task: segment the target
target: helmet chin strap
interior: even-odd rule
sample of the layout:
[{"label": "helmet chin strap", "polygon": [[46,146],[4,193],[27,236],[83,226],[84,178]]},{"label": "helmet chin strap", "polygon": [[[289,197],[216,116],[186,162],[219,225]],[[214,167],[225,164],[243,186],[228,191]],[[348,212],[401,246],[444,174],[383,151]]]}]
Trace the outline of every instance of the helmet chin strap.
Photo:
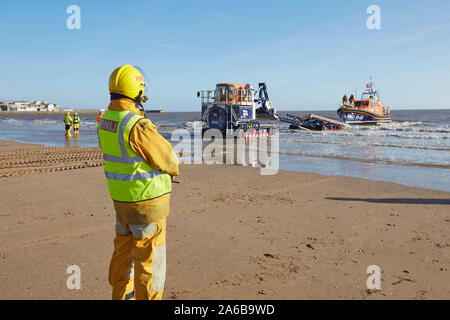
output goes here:
[{"label": "helmet chin strap", "polygon": [[144,103],[148,100],[148,97],[142,95],[142,92],[140,92],[138,96],[136,98],[136,102],[137,102],[136,106],[138,106],[141,114],[141,116],[146,117],[145,114],[145,110],[143,104]]},{"label": "helmet chin strap", "polygon": [[140,111],[140,115],[144,117],[145,117],[145,110],[141,102],[138,102],[139,109]]}]

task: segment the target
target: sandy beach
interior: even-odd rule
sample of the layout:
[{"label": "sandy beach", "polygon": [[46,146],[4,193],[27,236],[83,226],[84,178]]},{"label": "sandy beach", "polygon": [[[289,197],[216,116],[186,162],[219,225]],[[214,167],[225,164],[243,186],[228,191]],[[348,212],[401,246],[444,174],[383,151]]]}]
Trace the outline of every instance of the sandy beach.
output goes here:
[{"label": "sandy beach", "polygon": [[[450,193],[361,179],[282,171],[273,176],[261,176],[259,169],[234,166],[182,165],[178,184],[174,184],[167,234],[167,271],[165,299],[450,299]],[[115,215],[107,190],[102,165],[102,156],[99,148],[57,147],[52,148],[0,140],[0,299],[110,299],[111,289],[107,280],[109,262],[113,247]],[[66,288],[67,268],[70,264],[81,267],[81,290],[70,290]],[[381,268],[381,290],[367,290],[367,268],[372,264]]]}]

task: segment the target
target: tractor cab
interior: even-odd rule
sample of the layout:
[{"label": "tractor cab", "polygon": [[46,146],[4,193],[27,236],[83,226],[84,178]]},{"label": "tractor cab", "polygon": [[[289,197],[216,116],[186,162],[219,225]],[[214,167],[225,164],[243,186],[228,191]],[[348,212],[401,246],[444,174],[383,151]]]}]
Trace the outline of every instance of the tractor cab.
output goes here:
[{"label": "tractor cab", "polygon": [[238,103],[244,102],[250,105],[252,100],[252,90],[251,86],[247,85],[240,84],[226,83],[216,84],[215,97],[215,102],[224,102],[229,104]]}]

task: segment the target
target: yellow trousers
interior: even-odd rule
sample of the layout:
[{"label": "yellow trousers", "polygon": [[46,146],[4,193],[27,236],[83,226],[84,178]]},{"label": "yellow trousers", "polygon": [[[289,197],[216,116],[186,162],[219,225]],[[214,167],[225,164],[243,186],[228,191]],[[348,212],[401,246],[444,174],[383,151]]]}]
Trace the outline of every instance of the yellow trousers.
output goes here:
[{"label": "yellow trousers", "polygon": [[74,133],[76,136],[79,132],[79,124],[77,123],[75,123],[73,124],[74,128]]},{"label": "yellow trousers", "polygon": [[116,236],[114,240],[114,252],[111,261],[109,271],[109,283],[113,287],[112,300],[127,300],[131,299],[142,300],[161,300],[164,288],[166,269],[166,218],[165,218],[152,223],[143,225],[129,225],[125,226],[121,225],[119,221],[116,221]]}]

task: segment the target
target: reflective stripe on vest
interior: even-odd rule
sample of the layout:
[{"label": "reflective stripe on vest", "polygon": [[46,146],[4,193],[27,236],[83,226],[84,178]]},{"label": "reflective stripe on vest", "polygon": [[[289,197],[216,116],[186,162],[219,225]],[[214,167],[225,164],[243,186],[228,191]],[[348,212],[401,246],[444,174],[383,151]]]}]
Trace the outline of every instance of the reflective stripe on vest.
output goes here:
[{"label": "reflective stripe on vest", "polygon": [[137,202],[152,199],[171,192],[171,180],[169,175],[153,168],[141,157],[136,154],[131,148],[127,137],[136,123],[144,118],[131,112],[121,111],[108,111],[102,118],[99,127],[99,138],[102,146],[105,163],[105,174],[111,198],[116,201],[127,202]]},{"label": "reflective stripe on vest", "polygon": [[108,172],[105,171],[105,175],[108,179],[112,180],[123,181],[132,181],[137,180],[150,179],[163,174],[160,170],[155,170],[151,171],[133,174],[132,175],[116,173]]}]

